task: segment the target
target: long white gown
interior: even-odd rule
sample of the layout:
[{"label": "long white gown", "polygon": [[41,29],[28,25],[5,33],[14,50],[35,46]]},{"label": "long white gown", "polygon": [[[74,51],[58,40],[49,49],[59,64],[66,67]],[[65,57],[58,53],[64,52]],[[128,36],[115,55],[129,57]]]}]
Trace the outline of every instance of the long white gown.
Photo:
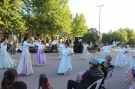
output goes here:
[{"label": "long white gown", "polygon": [[104,46],[101,48],[102,52],[102,57],[105,59],[107,55],[110,55],[110,50],[113,46],[114,48],[114,45],[110,45],[108,46]]},{"label": "long white gown", "polygon": [[59,73],[65,73],[72,69],[71,58],[71,56],[67,56],[70,54],[75,52],[73,52],[73,49],[72,49],[68,47],[69,48],[65,48],[62,52],[62,56],[59,67],[58,72]]},{"label": "long white gown", "polygon": [[7,45],[4,45],[4,43],[1,43],[0,46],[0,68],[11,68],[16,66],[15,62],[13,61],[11,57],[8,53],[6,49],[7,49]]},{"label": "long white gown", "polygon": [[89,59],[91,55],[88,50],[87,48],[90,46],[87,44],[83,44],[83,48],[82,59]]},{"label": "long white gown", "polygon": [[123,48],[119,47],[118,49],[118,53],[116,58],[115,65],[121,67],[127,64],[127,57],[125,53],[126,53],[127,49],[125,48]]},{"label": "long white gown", "polygon": [[19,75],[21,74],[26,75],[33,74],[33,70],[32,66],[31,59],[29,51],[29,46],[36,46],[34,44],[30,44],[25,41],[24,42],[22,48],[22,53],[19,64],[18,65],[17,71]]},{"label": "long white gown", "polygon": [[62,50],[66,49],[65,48],[65,45],[64,44],[60,44],[59,47],[59,58],[63,57],[62,56]]}]

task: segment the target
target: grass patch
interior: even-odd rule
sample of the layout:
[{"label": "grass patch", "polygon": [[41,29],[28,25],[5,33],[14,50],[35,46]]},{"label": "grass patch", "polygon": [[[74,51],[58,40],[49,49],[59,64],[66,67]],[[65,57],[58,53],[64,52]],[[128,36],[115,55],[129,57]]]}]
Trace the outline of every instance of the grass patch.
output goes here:
[{"label": "grass patch", "polygon": [[95,50],[87,50],[91,53],[99,53],[101,51]]}]

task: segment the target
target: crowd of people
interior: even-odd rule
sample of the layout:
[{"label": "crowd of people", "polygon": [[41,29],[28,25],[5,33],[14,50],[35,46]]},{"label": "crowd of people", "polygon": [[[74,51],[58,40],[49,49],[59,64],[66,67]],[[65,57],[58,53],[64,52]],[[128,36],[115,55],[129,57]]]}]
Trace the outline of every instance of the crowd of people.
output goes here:
[{"label": "crowd of people", "polygon": [[[37,46],[38,48],[36,56],[36,61],[38,65],[42,65],[46,64],[46,59],[45,52],[44,52],[46,48],[45,46],[45,42],[43,41],[37,43],[36,41],[31,44],[29,43],[29,39],[28,37],[24,37],[24,39],[19,48],[22,52],[20,58],[17,68],[18,69],[11,69],[9,68],[13,68],[17,65],[16,64],[7,51],[7,45],[8,41],[7,38],[3,37],[0,46],[0,68],[8,68],[7,72],[6,70],[1,84],[2,89],[27,89],[27,85],[23,82],[22,81],[18,81],[18,75],[29,75],[33,74],[33,70],[30,53],[29,51],[29,47],[33,47]],[[103,78],[102,84],[104,84],[104,80],[107,75],[108,71],[109,68],[112,67],[111,60],[112,58],[110,52],[111,48],[116,47],[118,47],[118,56],[117,54],[116,60],[114,65],[117,66],[121,67],[127,64],[127,59],[126,54],[128,51],[128,49],[123,45],[125,44],[121,44],[118,46],[118,44],[114,43],[111,45],[107,45],[107,43],[104,43],[104,46],[101,47],[102,55],[102,60],[100,59],[92,58],[92,55],[88,50],[89,45],[86,43],[84,43],[83,46],[82,59],[88,59],[90,68],[80,75],[78,75],[77,80],[69,80],[67,84],[67,89],[86,89],[90,85],[99,79]],[[69,72],[72,68],[71,57],[74,53],[73,49],[71,48],[69,43],[63,41],[59,46],[59,54],[60,62],[58,70],[58,74],[63,75]],[[45,74],[41,74],[39,80],[39,86],[35,89],[53,89],[51,85],[48,81],[47,77]]]}]

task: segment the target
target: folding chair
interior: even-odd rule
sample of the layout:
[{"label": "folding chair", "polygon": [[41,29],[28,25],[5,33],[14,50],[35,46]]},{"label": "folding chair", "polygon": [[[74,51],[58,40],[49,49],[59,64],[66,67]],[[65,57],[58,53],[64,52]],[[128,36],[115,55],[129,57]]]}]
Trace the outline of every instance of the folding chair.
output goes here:
[{"label": "folding chair", "polygon": [[109,80],[112,76],[113,70],[113,68],[110,68],[108,71],[107,75],[105,79],[105,81],[108,80],[108,89],[109,89]]},{"label": "folding chair", "polygon": [[130,67],[131,70],[134,66],[135,68],[135,64],[133,56],[129,56],[128,59],[128,63]]},{"label": "folding chair", "polygon": [[94,87],[95,83],[96,85],[95,89],[99,89],[99,87],[103,79],[103,78],[100,79],[96,81],[86,89],[91,89],[93,85]]},{"label": "folding chair", "polygon": [[113,69],[114,68],[109,68],[107,75],[105,79],[106,80],[112,77]]}]

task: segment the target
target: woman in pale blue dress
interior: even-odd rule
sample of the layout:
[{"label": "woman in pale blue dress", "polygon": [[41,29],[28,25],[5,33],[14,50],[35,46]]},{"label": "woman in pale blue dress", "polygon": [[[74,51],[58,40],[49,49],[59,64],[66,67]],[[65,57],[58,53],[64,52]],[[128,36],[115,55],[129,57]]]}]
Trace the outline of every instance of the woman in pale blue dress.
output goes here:
[{"label": "woman in pale blue dress", "polygon": [[7,51],[7,41],[8,43],[7,38],[3,38],[2,41],[2,43],[0,45],[0,68],[11,68],[16,66],[15,62],[14,62],[10,56]]},{"label": "woman in pale blue dress", "polygon": [[118,53],[116,58],[115,65],[121,67],[127,64],[127,58],[126,53],[128,52],[128,48],[127,50],[122,44],[119,48],[118,46]]},{"label": "woman in pale blue dress", "polygon": [[21,51],[22,49],[22,53],[19,64],[18,65],[17,71],[19,75],[28,75],[33,74],[33,70],[32,66],[31,59],[29,51],[29,47],[31,46],[35,46],[35,44],[29,44],[28,41],[29,41],[28,37],[24,37],[23,43],[21,44],[22,46]]},{"label": "woman in pale blue dress", "polygon": [[69,47],[69,43],[65,42],[65,48],[66,49],[62,50],[62,54],[61,61],[59,66],[58,73],[63,75],[64,74],[70,70],[72,69],[71,59],[71,55],[74,53],[72,49],[70,48]]}]

